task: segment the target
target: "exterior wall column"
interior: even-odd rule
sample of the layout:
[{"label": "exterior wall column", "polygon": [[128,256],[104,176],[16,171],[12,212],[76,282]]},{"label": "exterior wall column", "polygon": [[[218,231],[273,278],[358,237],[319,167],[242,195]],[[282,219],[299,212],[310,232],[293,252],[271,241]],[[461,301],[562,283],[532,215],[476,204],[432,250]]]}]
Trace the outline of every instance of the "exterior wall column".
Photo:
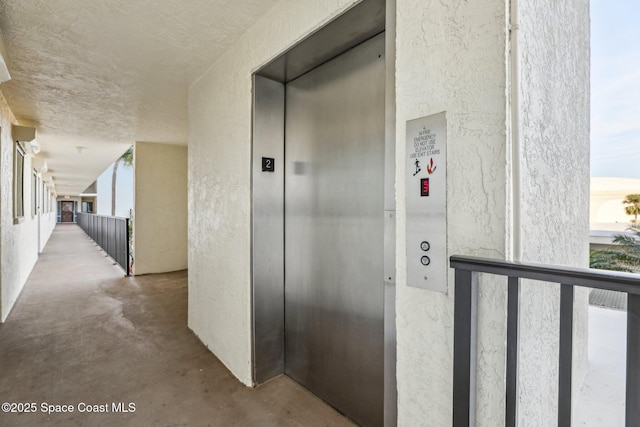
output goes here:
[{"label": "exterior wall column", "polygon": [[136,142],[134,152],[134,259],[134,271],[135,275],[183,270],[187,268],[187,147],[178,145],[142,142]]}]

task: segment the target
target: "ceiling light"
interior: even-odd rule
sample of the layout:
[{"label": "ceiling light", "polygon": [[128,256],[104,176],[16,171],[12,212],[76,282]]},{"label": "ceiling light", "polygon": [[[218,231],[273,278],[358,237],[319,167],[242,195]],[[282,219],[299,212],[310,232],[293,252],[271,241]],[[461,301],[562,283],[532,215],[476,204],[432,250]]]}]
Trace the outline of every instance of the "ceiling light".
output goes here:
[{"label": "ceiling light", "polygon": [[26,142],[19,142],[21,146],[27,155],[34,155],[34,156],[40,152],[40,147],[38,142],[35,138],[34,140]]}]

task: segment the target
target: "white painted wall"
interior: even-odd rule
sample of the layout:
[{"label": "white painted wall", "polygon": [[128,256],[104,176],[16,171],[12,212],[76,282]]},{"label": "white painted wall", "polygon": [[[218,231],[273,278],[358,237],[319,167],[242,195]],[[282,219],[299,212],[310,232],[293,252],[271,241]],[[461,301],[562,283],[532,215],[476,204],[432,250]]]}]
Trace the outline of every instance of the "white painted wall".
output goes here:
[{"label": "white painted wall", "polygon": [[[397,79],[397,142],[404,141],[405,120],[444,110],[448,111],[448,254],[470,254],[500,258],[513,256],[513,236],[511,184],[511,142],[507,113],[511,103],[508,94],[507,5],[502,1],[436,3],[417,1],[398,2]],[[535,2],[523,6],[522,39],[523,97],[521,110],[522,134],[522,248],[524,261],[587,266],[588,228],[586,209],[588,205],[589,153],[588,2],[558,4],[552,1]],[[452,272],[449,278],[450,295],[446,296],[405,287],[404,207],[404,147],[399,144],[397,153],[398,247],[397,257],[398,277],[397,297],[399,425],[418,425],[424,422],[424,414],[430,414],[430,425],[449,425],[451,412],[452,319],[453,315]],[[557,335],[558,287],[540,290],[540,286],[523,290],[521,425],[555,425],[557,403]],[[505,283],[482,278],[479,298],[478,395],[477,408],[478,425],[504,425]],[[581,291],[576,300],[576,353],[583,352],[576,360],[575,382],[579,386],[586,360],[586,295]]]},{"label": "white painted wall", "polygon": [[134,198],[135,202],[134,229],[134,238],[135,258],[134,269],[135,275],[183,270],[187,268],[187,147],[177,145],[136,142],[134,161]]},{"label": "white painted wall", "polygon": [[38,217],[32,215],[32,159],[25,155],[24,170],[24,217],[14,224],[13,209],[14,185],[13,173],[14,167],[14,144],[11,132],[11,124],[18,124],[5,99],[0,92],[0,125],[1,129],[0,142],[0,262],[0,322],[5,321],[17,299],[37,259],[40,243],[49,239],[53,225],[50,218],[42,218],[40,242],[38,240]]},{"label": "white painted wall", "polygon": [[[405,137],[407,120],[447,111],[447,168],[448,253],[504,258],[509,256],[508,207],[509,167],[507,140],[506,44],[507,40],[505,1],[490,0],[479,2],[425,2],[421,0],[397,1],[396,118],[397,260],[397,368],[399,425],[450,425],[452,414],[453,310],[453,271],[449,270],[448,295],[406,287]],[[478,403],[478,425],[504,425],[504,403],[505,311],[506,288],[503,281],[485,280],[479,294]]]},{"label": "white painted wall", "polygon": [[[521,115],[522,129],[521,168],[522,260],[584,267],[588,267],[589,143],[589,100],[590,92],[589,69],[589,0],[558,2],[554,0],[520,0],[520,20],[522,103]],[[558,365],[550,362],[557,360],[559,295],[558,287],[524,285],[521,294],[524,304],[521,311],[521,366],[526,367],[521,372],[520,426],[556,425]],[[574,361],[574,400],[586,373],[587,291],[581,288],[576,294]]]},{"label": "white painted wall", "polygon": [[46,185],[44,187],[41,174],[39,177],[39,192],[38,197],[40,229],[38,234],[40,239],[38,250],[40,254],[42,252],[50,237],[56,224],[57,214],[57,205],[53,194]]},{"label": "white painted wall", "polygon": [[[405,0],[397,4],[396,78],[397,196],[397,349],[398,409],[400,426],[452,424],[453,272],[449,274],[448,295],[406,287],[404,147],[406,121],[446,110],[448,123],[448,253],[507,258],[513,257],[513,211],[508,79],[508,4],[503,0],[487,0],[480,2],[427,2],[420,0]],[[189,105],[189,326],[243,383],[251,385],[250,234],[251,72],[353,2],[349,1],[304,1],[281,1],[253,27],[190,88]],[[587,217],[588,189],[588,91],[588,25],[581,2],[558,5],[553,0],[541,0],[544,13],[527,10],[523,66],[536,69],[526,75],[524,90],[532,93],[522,103],[523,147],[523,249],[527,260],[586,266],[588,239]],[[478,425],[504,424],[505,280],[483,279],[479,302]],[[524,324],[554,348],[550,333],[555,331],[549,308],[557,304],[557,294],[547,291],[529,301],[523,297],[528,313],[538,310],[544,315],[539,327],[528,317]],[[553,403],[535,398],[531,406],[524,405],[528,425],[546,425]],[[526,350],[550,367],[556,363],[525,340]],[[546,43],[535,42],[537,22],[545,31]],[[566,87],[548,86],[553,71]],[[560,55],[551,52],[560,40],[567,43]],[[548,377],[536,383],[545,388],[535,394],[546,395]],[[524,387],[523,399],[533,396],[534,391]],[[525,371],[523,381],[536,381]],[[544,415],[531,413],[537,407]],[[541,197],[548,198],[534,206]]]},{"label": "white painted wall", "polygon": [[39,252],[42,252],[50,237],[56,225],[56,209],[54,204],[53,212],[44,213],[41,215],[40,222],[40,245]]}]

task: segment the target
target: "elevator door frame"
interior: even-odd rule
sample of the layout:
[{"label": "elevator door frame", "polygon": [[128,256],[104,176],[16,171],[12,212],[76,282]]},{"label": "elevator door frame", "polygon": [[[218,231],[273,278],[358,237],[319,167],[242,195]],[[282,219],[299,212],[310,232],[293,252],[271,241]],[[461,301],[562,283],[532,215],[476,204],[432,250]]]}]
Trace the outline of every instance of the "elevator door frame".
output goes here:
[{"label": "elevator door frame", "polygon": [[[287,83],[381,32],[385,32],[386,79],[385,110],[384,251],[384,276],[381,281],[384,285],[384,341],[385,345],[384,364],[384,425],[391,426],[396,425],[397,401],[395,370],[396,354],[395,310],[395,196],[394,192],[395,172],[395,77],[394,73],[395,49],[395,0],[364,0],[254,73],[253,89],[252,198],[252,270],[253,382],[258,385],[285,373],[284,340],[284,146],[285,88]],[[276,160],[274,171],[265,171],[262,164],[264,158]]]}]

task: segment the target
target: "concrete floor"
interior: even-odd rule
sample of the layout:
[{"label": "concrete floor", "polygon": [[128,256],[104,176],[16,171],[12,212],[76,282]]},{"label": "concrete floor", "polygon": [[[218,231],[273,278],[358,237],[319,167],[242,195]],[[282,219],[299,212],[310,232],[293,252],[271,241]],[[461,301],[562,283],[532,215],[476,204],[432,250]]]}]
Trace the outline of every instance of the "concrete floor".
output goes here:
[{"label": "concrete floor", "polygon": [[626,354],[626,311],[590,306],[589,311],[589,336],[588,351],[589,363],[586,375],[579,394],[575,402],[573,426],[606,427],[615,427],[624,426],[625,412]]},{"label": "concrete floor", "polygon": [[[351,422],[313,395],[286,377],[280,377],[253,390],[240,384],[187,327],[187,272],[181,272],[127,278],[76,225],[58,225],[34,269],[16,305],[6,322],[0,325],[0,402],[35,404],[35,413],[0,413],[0,425],[5,426],[265,426],[350,426]],[[73,405],[74,412],[42,413],[46,405]],[[113,403],[135,404],[135,412],[114,412]],[[98,405],[94,409],[110,411],[99,413],[80,412],[85,405]]]}]

